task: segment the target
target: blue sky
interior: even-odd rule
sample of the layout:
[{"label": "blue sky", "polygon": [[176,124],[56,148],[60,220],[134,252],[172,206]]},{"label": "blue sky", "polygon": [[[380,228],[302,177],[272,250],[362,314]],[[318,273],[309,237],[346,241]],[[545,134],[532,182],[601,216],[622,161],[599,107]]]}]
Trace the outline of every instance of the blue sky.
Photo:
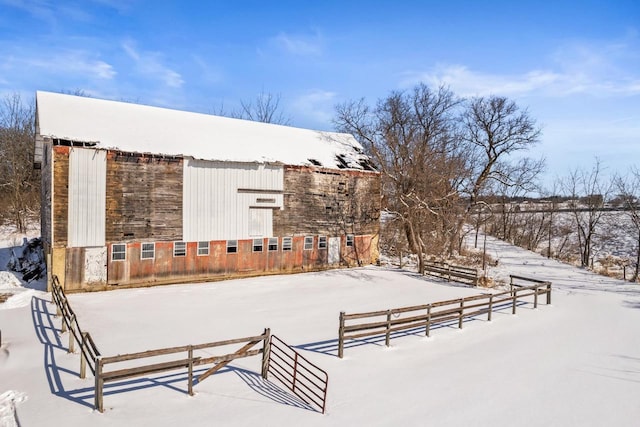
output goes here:
[{"label": "blue sky", "polygon": [[280,94],[282,107],[294,126],[331,130],[335,103],[363,97],[372,102],[394,90],[408,89],[420,81],[433,86],[445,84],[461,96],[494,94],[508,96],[527,109],[543,128],[542,142],[532,154],[547,158],[548,177],[564,173],[570,168],[591,166],[597,156],[609,171],[623,171],[640,160],[640,2],[631,0],[587,1],[400,1],[195,1],[97,0],[73,1],[38,0],[0,0],[0,94],[18,92],[31,98],[35,90],[64,91],[82,90],[92,96],[208,113],[238,107],[240,100],[251,100],[262,91]]}]

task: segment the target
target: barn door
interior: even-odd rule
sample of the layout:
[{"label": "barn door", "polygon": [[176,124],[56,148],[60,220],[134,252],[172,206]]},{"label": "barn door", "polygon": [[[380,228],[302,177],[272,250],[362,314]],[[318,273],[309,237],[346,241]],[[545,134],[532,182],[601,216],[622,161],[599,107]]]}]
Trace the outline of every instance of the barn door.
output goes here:
[{"label": "barn door", "polygon": [[328,245],[328,264],[338,264],[340,260],[340,237],[330,237]]}]

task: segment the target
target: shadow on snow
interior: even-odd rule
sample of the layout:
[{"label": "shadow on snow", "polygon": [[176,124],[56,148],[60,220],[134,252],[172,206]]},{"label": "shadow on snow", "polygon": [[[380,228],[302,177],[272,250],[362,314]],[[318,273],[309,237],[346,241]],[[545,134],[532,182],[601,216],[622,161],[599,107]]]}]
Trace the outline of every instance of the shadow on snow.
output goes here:
[{"label": "shadow on snow", "polygon": [[[60,366],[55,357],[59,351],[68,352],[68,347],[63,344],[60,336],[62,331],[55,326],[53,320],[55,316],[49,309],[49,302],[41,298],[33,297],[31,304],[32,318],[35,332],[44,349],[43,360],[46,376],[51,393],[70,401],[92,409],[94,408],[95,385],[73,389],[65,388],[63,378],[66,374],[78,378],[79,372]],[[215,376],[230,373],[236,374],[250,389],[273,402],[316,412],[315,408],[271,382],[262,378],[259,373],[236,367],[228,366],[218,371]],[[112,395],[155,387],[164,387],[187,395],[188,372],[178,372],[168,374],[146,376],[141,378],[111,382],[104,385],[104,396]],[[206,372],[208,368],[194,369],[194,376]],[[194,385],[198,384],[198,380],[194,378]]]}]

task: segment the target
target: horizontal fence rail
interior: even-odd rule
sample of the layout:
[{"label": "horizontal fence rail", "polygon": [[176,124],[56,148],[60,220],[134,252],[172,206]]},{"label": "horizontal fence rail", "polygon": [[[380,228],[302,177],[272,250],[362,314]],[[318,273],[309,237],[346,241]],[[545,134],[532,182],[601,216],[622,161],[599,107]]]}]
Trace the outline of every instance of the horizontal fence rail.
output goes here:
[{"label": "horizontal fence rail", "polygon": [[324,415],[326,405],[326,399],[328,384],[328,374],[323,370],[305,358],[300,354],[277,337],[272,335],[271,339],[268,372],[290,389],[297,396],[308,404],[318,407]]},{"label": "horizontal fence rail", "polygon": [[98,350],[96,345],[89,333],[82,330],[78,322],[76,315],[71,306],[61,286],[57,275],[52,275],[52,301],[56,306],[56,316],[62,316],[61,333],[69,331],[69,340],[68,353],[75,353],[75,342],[79,344],[81,356],[79,378],[86,378],[86,367],[88,365],[93,375],[95,375],[96,365],[96,361],[101,354]]},{"label": "horizontal fence rail", "polygon": [[[95,385],[95,408],[103,413],[103,389],[106,382],[116,381],[178,369],[188,369],[188,394],[193,395],[194,376],[193,371],[196,366],[213,364],[215,365],[197,377],[198,383],[221,369],[234,360],[262,354],[262,377],[266,378],[266,368],[268,364],[270,335],[270,329],[266,328],[261,335],[193,345],[180,346],[107,357],[98,357],[96,362]],[[206,351],[207,357],[197,356],[195,352],[233,345],[236,344],[244,344],[241,348],[231,353],[211,357]],[[135,365],[109,371],[105,370],[106,365],[127,362]],[[155,359],[157,361],[140,365],[135,362],[142,360]],[[167,356],[174,356],[180,353],[187,354],[167,360]],[[262,347],[257,349],[251,349],[262,342]]]},{"label": "horizontal fence rail", "polygon": [[[385,344],[388,348],[393,333],[424,328],[426,336],[430,336],[430,330],[434,325],[457,321],[458,328],[462,329],[464,319],[486,314],[487,320],[491,322],[493,311],[504,308],[505,304],[511,305],[512,314],[516,314],[516,305],[529,295],[534,297],[533,306],[537,308],[539,295],[547,295],[547,304],[551,304],[551,282],[542,281],[515,276],[511,276],[512,283],[511,290],[493,294],[483,294],[421,305],[384,310],[349,314],[341,312],[339,317],[338,344],[338,357],[343,358],[345,341],[368,337],[385,336]],[[513,280],[528,281],[535,284],[527,286],[515,284]],[[362,321],[354,324],[355,319]]]},{"label": "horizontal fence rail", "polygon": [[424,261],[424,272],[426,274],[446,279],[449,281],[456,281],[464,283],[469,283],[477,287],[480,278],[477,269],[455,265],[443,262]]}]

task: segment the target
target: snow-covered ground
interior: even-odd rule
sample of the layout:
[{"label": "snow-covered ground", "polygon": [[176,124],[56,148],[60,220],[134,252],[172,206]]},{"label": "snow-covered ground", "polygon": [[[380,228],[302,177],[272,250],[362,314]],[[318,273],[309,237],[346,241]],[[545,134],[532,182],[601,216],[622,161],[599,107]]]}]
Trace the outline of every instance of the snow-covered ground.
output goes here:
[{"label": "snow-covered ground", "polygon": [[187,373],[180,371],[105,385],[105,413],[93,411],[93,378],[78,379],[79,354],[66,354],[68,336],[60,333],[60,321],[47,293],[33,289],[27,300],[19,294],[0,306],[1,347],[0,352],[0,426],[175,426],[231,425],[236,426],[387,426],[391,425],[480,426],[633,426],[640,417],[640,286],[588,273],[488,237],[488,251],[499,262],[490,272],[497,280],[507,281],[510,273],[553,281],[553,305],[495,314],[492,323],[480,318],[466,323],[464,329],[438,328],[428,337],[410,335],[392,340],[390,349],[379,343],[347,346],[344,359],[336,358],[336,343],[339,311],[351,312],[399,307],[476,294],[483,291],[419,276],[411,272],[393,268],[375,267],[208,283],[69,295],[83,328],[91,333],[103,355],[109,355],[260,334],[267,327],[329,373],[327,414],[307,410],[284,396],[279,384],[261,381],[259,357],[237,360],[226,369],[194,386],[195,397],[186,396]]}]

